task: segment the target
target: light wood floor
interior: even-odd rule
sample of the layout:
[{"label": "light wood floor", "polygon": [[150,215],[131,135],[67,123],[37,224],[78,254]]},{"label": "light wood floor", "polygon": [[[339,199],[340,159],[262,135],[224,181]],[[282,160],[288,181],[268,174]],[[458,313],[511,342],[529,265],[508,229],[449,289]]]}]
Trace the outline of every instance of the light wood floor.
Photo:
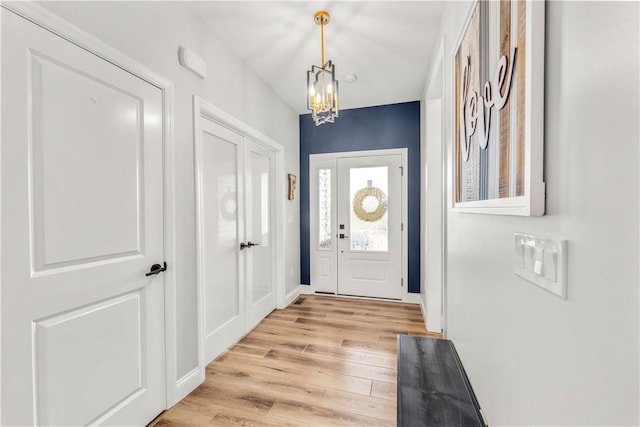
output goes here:
[{"label": "light wood floor", "polygon": [[156,427],[209,425],[273,426],[396,425],[396,335],[401,334],[441,337],[425,331],[419,305],[366,300],[303,295],[286,309],[274,311],[243,339],[208,366],[205,382],[178,404],[158,417],[151,425]]}]

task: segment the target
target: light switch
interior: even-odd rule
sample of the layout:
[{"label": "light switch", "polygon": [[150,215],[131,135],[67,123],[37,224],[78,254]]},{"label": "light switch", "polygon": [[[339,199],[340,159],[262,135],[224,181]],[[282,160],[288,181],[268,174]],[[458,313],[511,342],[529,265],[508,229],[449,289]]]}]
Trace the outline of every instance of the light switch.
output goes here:
[{"label": "light switch", "polygon": [[534,265],[534,245],[533,241],[527,241],[525,244],[525,262],[524,269],[528,271],[533,271]]},{"label": "light switch", "polygon": [[534,269],[533,270],[535,274],[542,276],[542,263],[540,260],[536,260],[534,265]]},{"label": "light switch", "polygon": [[524,268],[525,263],[524,259],[525,253],[525,244],[524,239],[516,239],[515,247],[514,252],[514,258],[516,267],[523,268]]},{"label": "light switch", "polygon": [[549,280],[553,282],[557,282],[557,252],[553,249],[544,249],[544,277]]},{"label": "light switch", "polygon": [[533,269],[534,273],[541,276],[543,272],[543,254],[544,250],[541,246],[536,246],[535,249],[535,256],[534,267]]},{"label": "light switch", "polygon": [[566,276],[567,244],[566,240],[555,240],[544,237],[515,233],[514,238],[514,272],[519,276],[563,298],[567,296],[567,285]]}]

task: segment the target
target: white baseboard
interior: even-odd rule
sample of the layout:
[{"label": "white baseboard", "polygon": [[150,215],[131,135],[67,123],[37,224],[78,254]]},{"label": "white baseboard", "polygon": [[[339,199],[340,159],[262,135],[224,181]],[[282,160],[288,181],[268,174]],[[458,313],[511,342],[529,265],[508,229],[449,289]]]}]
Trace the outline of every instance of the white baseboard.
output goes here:
[{"label": "white baseboard", "polygon": [[427,316],[425,302],[423,298],[421,296],[420,301],[420,306],[423,318],[425,329],[426,330],[428,331],[427,326]]},{"label": "white baseboard", "polygon": [[428,328],[427,323],[427,312],[424,299],[420,296],[420,302],[419,302],[424,322],[425,330],[428,332],[437,333],[441,333],[445,334],[443,330],[437,331],[433,331]]},{"label": "white baseboard", "polygon": [[199,367],[197,367],[185,375],[176,382],[176,388],[174,396],[175,401],[171,402],[167,402],[167,409],[173,406],[180,401],[199,386],[204,380],[204,370]]},{"label": "white baseboard", "polygon": [[403,301],[404,303],[417,304],[421,304],[422,298],[421,299],[421,294],[417,293],[408,293],[403,297]]},{"label": "white baseboard", "polygon": [[315,293],[311,285],[304,285],[302,284],[299,286],[300,294],[307,295],[311,295],[315,294]]},{"label": "white baseboard", "polygon": [[285,301],[284,307],[279,307],[281,308],[285,308],[289,305],[300,295],[301,291],[300,286],[298,286],[285,296]]}]

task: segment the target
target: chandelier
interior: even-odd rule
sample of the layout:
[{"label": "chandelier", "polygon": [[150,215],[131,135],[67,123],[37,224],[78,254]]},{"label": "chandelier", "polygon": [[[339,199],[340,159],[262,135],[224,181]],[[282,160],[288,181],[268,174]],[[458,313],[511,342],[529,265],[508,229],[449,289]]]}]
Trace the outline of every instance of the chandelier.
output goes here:
[{"label": "chandelier", "polygon": [[324,25],[328,24],[330,20],[330,16],[328,12],[324,11],[317,11],[314,16],[314,20],[321,28],[321,60],[322,68],[312,64],[311,70],[307,71],[307,88],[308,92],[307,107],[312,113],[316,126],[318,126],[326,122],[333,123],[338,115],[338,82],[335,78],[335,70],[334,65],[330,59],[325,64],[324,45]]}]

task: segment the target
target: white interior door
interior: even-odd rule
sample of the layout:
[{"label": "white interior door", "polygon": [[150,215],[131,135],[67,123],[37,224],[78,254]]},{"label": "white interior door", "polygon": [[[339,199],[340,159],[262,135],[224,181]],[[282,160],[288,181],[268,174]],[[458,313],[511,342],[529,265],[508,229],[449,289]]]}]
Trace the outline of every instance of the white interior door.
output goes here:
[{"label": "white interior door", "polygon": [[201,126],[196,130],[200,138],[197,149],[199,184],[200,252],[200,270],[204,304],[205,352],[205,363],[209,363],[236,341],[244,334],[246,329],[245,312],[244,260],[239,249],[244,233],[244,206],[242,194],[244,190],[243,170],[244,140],[242,136],[207,119],[201,118],[195,122]]},{"label": "white interior door", "polygon": [[338,185],[337,228],[338,271],[338,294],[398,299],[402,299],[402,156],[399,154],[375,156],[337,158]]},{"label": "white interior door", "polygon": [[246,258],[246,264],[248,315],[248,329],[252,328],[274,309],[276,304],[276,297],[274,271],[275,259],[274,240],[275,220],[273,213],[274,209],[274,153],[248,139],[245,142],[246,187],[247,205],[246,214],[246,246],[243,251]]},{"label": "white interior door", "polygon": [[145,425],[164,409],[165,397],[163,274],[145,276],[151,265],[163,262],[163,178],[162,91],[104,60],[4,9],[2,15],[2,307],[2,425]]},{"label": "white interior door", "polygon": [[203,306],[204,343],[205,363],[209,363],[237,341],[276,307],[275,264],[274,169],[274,153],[242,135],[201,116],[196,120],[196,155],[197,159],[199,267]]}]

